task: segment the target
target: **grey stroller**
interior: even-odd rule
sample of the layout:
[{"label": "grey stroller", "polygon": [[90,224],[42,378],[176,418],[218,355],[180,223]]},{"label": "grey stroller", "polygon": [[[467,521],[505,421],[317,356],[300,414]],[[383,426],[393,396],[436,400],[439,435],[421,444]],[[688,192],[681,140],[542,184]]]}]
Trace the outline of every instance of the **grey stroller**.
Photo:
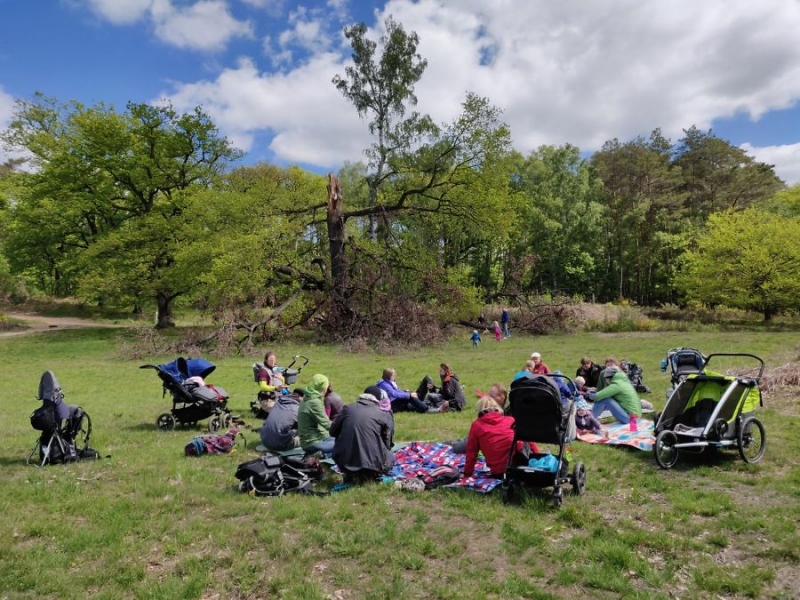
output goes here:
[{"label": "grey stroller", "polygon": [[34,411],[30,418],[31,426],[41,433],[27,460],[28,465],[34,461],[34,456],[38,454],[38,466],[66,463],[89,458],[99,458],[97,451],[89,447],[92,426],[90,417],[81,407],[64,404],[64,395],[57,379],[51,371],[45,371],[40,380],[38,398],[43,405]]}]

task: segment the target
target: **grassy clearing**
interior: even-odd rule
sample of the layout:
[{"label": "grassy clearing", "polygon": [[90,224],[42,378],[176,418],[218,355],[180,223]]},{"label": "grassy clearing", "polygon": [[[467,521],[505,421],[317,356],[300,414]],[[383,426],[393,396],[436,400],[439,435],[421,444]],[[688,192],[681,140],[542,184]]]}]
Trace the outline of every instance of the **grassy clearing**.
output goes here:
[{"label": "grassy clearing", "polygon": [[[145,362],[160,363],[175,357],[158,355],[136,362],[122,357],[126,330],[61,331],[0,340],[0,376],[4,382],[3,415],[8,440],[0,449],[3,480],[1,491],[0,598],[461,598],[793,598],[799,588],[800,447],[796,398],[770,397],[761,415],[767,429],[768,451],[760,465],[748,466],[732,452],[704,461],[683,458],[671,472],[660,471],[650,454],[576,443],[572,452],[589,468],[586,496],[566,498],[561,511],[551,510],[544,498],[532,492],[517,506],[504,506],[499,496],[446,490],[409,495],[382,485],[322,497],[255,498],[235,493],[233,473],[238,462],[255,455],[253,450],[196,459],[183,458],[182,448],[199,430],[155,431],[155,417],[170,406],[153,371],[136,368]],[[312,345],[277,347],[282,364],[297,352],[312,359],[299,378],[303,384],[316,372],[326,373],[346,400],[376,380],[384,366],[396,367],[401,385],[412,389],[425,373],[435,375],[439,361],[450,361],[463,381],[472,405],[464,414],[397,416],[397,440],[442,440],[464,435],[473,417],[474,389],[509,380],[533,350],[539,350],[551,368],[573,373],[581,356],[629,358],[643,366],[650,400],[661,407],[668,380],[657,368],[668,348],[687,344],[708,352],[752,351],[774,367],[798,358],[796,334],[787,333],[592,333],[558,337],[515,337],[501,343],[487,341],[476,351],[466,339],[436,348],[393,356],[341,353],[334,347]],[[94,419],[93,446],[112,457],[103,461],[40,469],[23,465],[36,437],[28,422],[42,371],[55,371],[70,403],[82,405]],[[254,388],[249,367],[260,355],[217,359],[218,370],[208,379],[229,391],[233,410],[246,416]],[[251,449],[256,435],[248,433]]]}]

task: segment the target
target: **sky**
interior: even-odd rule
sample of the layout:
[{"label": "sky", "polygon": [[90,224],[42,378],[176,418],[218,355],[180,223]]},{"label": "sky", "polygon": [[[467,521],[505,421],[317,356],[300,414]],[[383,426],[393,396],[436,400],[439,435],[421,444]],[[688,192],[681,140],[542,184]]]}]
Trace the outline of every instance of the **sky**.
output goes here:
[{"label": "sky", "polygon": [[357,21],[367,24],[372,40],[380,37],[387,16],[420,35],[419,52],[429,64],[416,89],[419,111],[444,124],[455,120],[468,91],[490,99],[511,129],[514,147],[525,155],[542,145],[574,144],[587,156],[613,137],[625,142],[658,128],[675,143],[692,124],[745,149],[755,159],[774,165],[778,176],[791,185],[800,183],[800,0],[296,0],[0,0],[0,131],[11,121],[16,100],[30,100],[37,91],[64,102],[76,100],[90,106],[101,102],[123,111],[127,102],[170,103],[182,112],[200,105],[232,143],[245,152],[245,163],[295,164],[322,173],[361,159],[371,139],[366,124],[330,81],[344,74],[351,52],[341,29]]}]

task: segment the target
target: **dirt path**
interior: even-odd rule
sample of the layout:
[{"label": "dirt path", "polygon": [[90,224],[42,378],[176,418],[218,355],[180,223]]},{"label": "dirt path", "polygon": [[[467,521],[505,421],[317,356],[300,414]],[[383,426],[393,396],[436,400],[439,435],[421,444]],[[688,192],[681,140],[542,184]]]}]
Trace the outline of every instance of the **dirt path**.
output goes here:
[{"label": "dirt path", "polygon": [[0,338],[14,337],[28,334],[67,329],[92,328],[120,327],[120,325],[99,322],[87,319],[83,319],[70,317],[53,317],[32,313],[6,312],[5,315],[16,320],[23,321],[27,327],[26,328],[0,332]]}]

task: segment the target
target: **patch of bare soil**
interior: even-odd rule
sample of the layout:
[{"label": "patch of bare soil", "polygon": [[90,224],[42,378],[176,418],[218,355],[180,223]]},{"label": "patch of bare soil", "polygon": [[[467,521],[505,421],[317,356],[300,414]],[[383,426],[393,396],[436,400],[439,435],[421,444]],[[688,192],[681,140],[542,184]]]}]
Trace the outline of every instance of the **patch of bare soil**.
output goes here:
[{"label": "patch of bare soil", "polygon": [[25,324],[24,328],[0,332],[0,338],[20,336],[35,333],[68,329],[94,328],[119,327],[119,325],[71,317],[54,317],[31,313],[27,313],[7,312],[6,316],[16,320],[21,321]]}]

